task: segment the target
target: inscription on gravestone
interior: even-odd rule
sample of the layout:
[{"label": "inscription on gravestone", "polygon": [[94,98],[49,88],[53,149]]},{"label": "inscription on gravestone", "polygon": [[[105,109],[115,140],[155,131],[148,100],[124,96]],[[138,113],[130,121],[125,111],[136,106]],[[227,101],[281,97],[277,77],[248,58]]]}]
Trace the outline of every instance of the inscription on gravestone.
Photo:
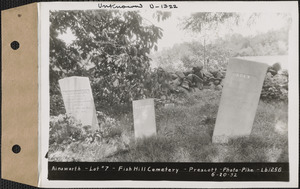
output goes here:
[{"label": "inscription on gravestone", "polygon": [[133,110],[134,124],[134,128],[135,138],[148,137],[154,135],[156,135],[156,127],[155,114],[154,103],[154,99],[145,99],[143,100],[139,100],[133,101]]},{"label": "inscription on gravestone", "polygon": [[89,80],[87,77],[81,77],[73,76],[75,77],[70,77],[59,80],[59,83],[64,103],[66,110],[67,113],[72,115],[73,116],[84,125],[90,125],[94,131],[99,128],[98,123],[92,92]]},{"label": "inscription on gravestone", "polygon": [[213,135],[213,143],[227,143],[229,138],[240,136],[249,136],[251,132],[263,84],[266,73],[269,64],[259,62],[259,58],[248,60],[245,58],[234,58],[230,59],[226,74],[225,80],[220,103],[215,127]]}]

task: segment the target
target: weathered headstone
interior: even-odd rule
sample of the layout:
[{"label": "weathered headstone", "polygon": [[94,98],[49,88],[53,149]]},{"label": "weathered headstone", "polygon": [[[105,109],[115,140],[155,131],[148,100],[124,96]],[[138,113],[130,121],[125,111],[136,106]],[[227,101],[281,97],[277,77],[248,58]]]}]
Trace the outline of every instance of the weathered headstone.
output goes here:
[{"label": "weathered headstone", "polygon": [[93,131],[99,129],[97,117],[94,102],[91,88],[89,80],[87,77],[82,77],[72,76],[74,77],[70,77],[59,80],[59,83],[64,103],[66,110],[67,113],[72,115],[73,116],[84,125],[90,125]]},{"label": "weathered headstone", "polygon": [[156,127],[155,114],[154,103],[154,99],[146,99],[142,100],[139,100],[133,101],[133,110],[134,124],[134,128],[135,138],[149,137],[150,136],[156,135]]},{"label": "weathered headstone", "polygon": [[283,57],[273,56],[275,57],[252,57],[234,58],[230,59],[226,74],[226,77],[224,81],[224,86],[222,90],[222,94],[212,140],[213,143],[227,143],[229,138],[241,136],[249,136],[251,132],[263,84],[266,74],[267,68],[274,63],[286,59]]}]

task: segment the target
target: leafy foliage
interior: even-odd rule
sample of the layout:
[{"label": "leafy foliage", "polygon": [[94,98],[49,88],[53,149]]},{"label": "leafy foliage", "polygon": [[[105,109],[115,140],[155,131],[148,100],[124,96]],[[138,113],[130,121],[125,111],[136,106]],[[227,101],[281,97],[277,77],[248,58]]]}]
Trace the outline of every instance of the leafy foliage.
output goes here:
[{"label": "leafy foliage", "polygon": [[[89,125],[84,126],[73,117],[66,114],[61,114],[57,116],[51,116],[50,120],[49,145],[49,155],[50,161],[85,161],[89,158],[96,158],[89,154],[92,150],[90,149],[91,147],[97,149],[102,152],[99,158],[111,155],[115,153],[117,149],[125,149],[127,144],[124,140],[124,132],[120,129],[119,122],[112,118],[101,112],[97,112],[98,120],[100,124],[99,130],[93,131]],[[82,153],[86,152],[87,155],[81,156],[77,154],[78,150],[82,150]]]},{"label": "leafy foliage", "polygon": [[52,94],[50,97],[50,115],[54,115],[56,116],[61,114],[65,114],[66,112],[64,105],[63,98],[62,100],[62,95],[60,93],[56,92],[56,94]]},{"label": "leafy foliage", "polygon": [[[254,36],[244,37],[242,35],[234,34],[218,40],[211,44],[206,45],[207,50],[206,55],[208,63],[207,68],[203,73],[208,79],[203,78],[203,84],[205,88],[207,86],[213,89],[218,89],[220,83],[222,87],[222,82],[214,83],[219,75],[225,75],[226,68],[230,57],[241,56],[253,56],[276,55],[283,55],[287,54],[288,38],[288,33],[286,29],[280,29],[282,30],[272,31]],[[188,42],[175,45],[172,48],[162,51],[154,56],[152,55],[154,63],[170,73],[174,73],[180,71],[190,71],[195,66],[203,66],[204,50],[203,44],[199,42]],[[281,70],[281,67],[274,65],[275,73],[269,73],[265,80],[262,91],[261,99],[269,101],[274,100],[281,100],[286,101],[288,97],[287,95],[288,85],[288,74],[286,70]],[[277,74],[279,70],[283,71],[283,74]],[[208,78],[216,78],[213,80]],[[215,83],[215,86],[211,85]]]},{"label": "leafy foliage", "polygon": [[206,47],[209,45],[211,41],[209,40],[213,35],[217,33],[216,31],[221,24],[229,23],[230,21],[234,23],[234,24],[238,24],[240,17],[240,15],[236,13],[218,12],[198,12],[193,14],[192,15],[182,22],[183,28],[183,29],[193,31],[191,32],[197,33],[202,35],[203,39],[203,40],[200,47],[202,47],[200,51],[199,50],[197,51],[202,53],[201,59],[202,61],[203,66],[205,70],[209,68],[210,62],[209,55],[206,55],[212,50]]},{"label": "leafy foliage", "polygon": [[230,56],[255,56],[278,55],[286,55],[288,48],[288,30],[285,28],[278,30],[270,31],[266,33],[258,34],[259,35],[245,37],[239,34],[234,34],[230,36],[226,36],[224,39],[220,39],[216,45],[221,46],[226,49],[230,52]]},{"label": "leafy foliage", "polygon": [[[278,55],[286,55],[288,48],[288,32],[285,28],[280,30],[272,31],[254,36],[245,37],[239,34],[229,35],[223,38],[221,38],[210,44],[206,44],[206,52],[205,54],[207,66],[207,71],[223,69],[226,69],[228,63],[229,57],[246,56],[255,56]],[[190,69],[195,66],[200,66],[204,65],[204,46],[201,42],[197,42],[188,42],[174,45],[172,48],[164,50],[151,56],[155,65],[157,65],[161,67],[167,71],[185,71]]]},{"label": "leafy foliage", "polygon": [[217,28],[219,24],[221,24],[230,19],[231,19],[232,17],[237,24],[239,20],[239,14],[235,13],[217,12],[199,12],[192,14],[190,17],[183,22],[184,27],[182,28],[191,30],[195,32],[199,32],[203,31],[204,28],[209,28],[216,29],[216,26]]},{"label": "leafy foliage", "polygon": [[121,131],[117,131],[116,127],[117,129],[119,122],[114,119],[101,112],[97,112],[97,115],[100,125],[98,130],[94,131],[91,130],[91,126],[87,125],[83,125],[73,117],[69,115],[65,114],[61,114],[57,116],[51,116],[50,121],[50,142],[49,140],[50,145],[55,144],[69,143],[73,141],[95,140],[96,139],[102,140],[103,139],[112,138],[116,135],[120,135]]},{"label": "leafy foliage", "polygon": [[277,74],[274,76],[269,72],[267,73],[263,86],[261,94],[261,99],[268,101],[287,101],[288,99],[288,72],[284,70],[282,74]]},{"label": "leafy foliage", "polygon": [[[50,13],[50,96],[60,94],[58,84],[58,80],[64,77],[77,75],[89,77],[91,82],[95,101],[97,102],[96,106],[105,106],[119,104],[125,104],[134,99],[138,99],[150,94],[145,86],[149,80],[150,62],[149,53],[152,48],[157,49],[157,40],[162,37],[162,30],[156,26],[147,24],[137,11],[129,11],[125,12],[101,10],[88,10],[86,11],[56,11]],[[69,29],[76,38],[69,46],[62,40],[58,38],[59,34],[65,33]]]},{"label": "leafy foliage", "polygon": [[165,11],[157,11],[153,14],[153,18],[157,20],[158,22],[163,21],[169,18],[172,14],[171,12]]}]

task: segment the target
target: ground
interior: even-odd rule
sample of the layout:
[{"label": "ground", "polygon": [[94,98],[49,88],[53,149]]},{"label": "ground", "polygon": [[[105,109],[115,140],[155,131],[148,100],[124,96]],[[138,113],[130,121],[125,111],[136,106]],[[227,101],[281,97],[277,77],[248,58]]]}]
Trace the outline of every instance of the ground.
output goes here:
[{"label": "ground", "polygon": [[55,143],[50,143],[49,156],[49,161],[89,161],[104,162],[108,161],[113,162],[288,162],[288,135],[287,131],[288,109],[287,103],[281,102],[268,102],[260,101],[258,107],[251,135],[248,137],[242,137],[230,140],[228,144],[212,144],[212,137],[220,99],[221,91],[217,91],[208,89],[191,93],[173,107],[169,107],[160,106],[156,108],[157,136],[137,140],[134,138],[132,113],[123,114],[120,116],[110,119],[104,126],[108,129],[97,138],[95,134],[91,137],[87,137],[83,140],[76,140],[74,139],[58,143],[56,138],[54,138]]}]

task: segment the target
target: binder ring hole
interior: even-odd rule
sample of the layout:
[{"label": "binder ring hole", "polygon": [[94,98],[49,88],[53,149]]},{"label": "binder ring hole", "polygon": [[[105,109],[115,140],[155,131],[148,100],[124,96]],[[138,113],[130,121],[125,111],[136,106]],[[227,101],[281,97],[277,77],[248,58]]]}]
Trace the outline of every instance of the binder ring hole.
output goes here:
[{"label": "binder ring hole", "polygon": [[11,44],[11,48],[15,50],[17,50],[20,46],[19,42],[15,41],[14,40]]},{"label": "binder ring hole", "polygon": [[12,151],[16,154],[17,154],[21,151],[21,147],[19,145],[15,145],[12,147]]}]

